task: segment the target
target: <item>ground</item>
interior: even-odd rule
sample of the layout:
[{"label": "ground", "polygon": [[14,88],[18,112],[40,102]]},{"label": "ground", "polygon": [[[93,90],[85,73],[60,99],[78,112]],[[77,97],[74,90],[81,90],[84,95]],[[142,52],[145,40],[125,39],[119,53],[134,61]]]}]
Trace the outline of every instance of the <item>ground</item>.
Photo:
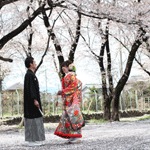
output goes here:
[{"label": "ground", "polygon": [[56,136],[53,134],[55,129],[57,125],[57,123],[48,123],[44,124],[46,133],[46,140],[42,143],[45,145],[38,147],[28,147],[26,142],[24,142],[24,128],[20,128],[19,130],[16,125],[10,126],[3,126],[5,125],[0,126],[0,150],[54,150],[150,150],[150,119],[139,121],[132,120],[132,122],[130,118],[130,120],[125,120],[128,122],[120,122],[98,123],[87,123],[85,127],[82,129],[83,139],[82,137],[82,142],[79,144],[64,144],[67,140]]}]

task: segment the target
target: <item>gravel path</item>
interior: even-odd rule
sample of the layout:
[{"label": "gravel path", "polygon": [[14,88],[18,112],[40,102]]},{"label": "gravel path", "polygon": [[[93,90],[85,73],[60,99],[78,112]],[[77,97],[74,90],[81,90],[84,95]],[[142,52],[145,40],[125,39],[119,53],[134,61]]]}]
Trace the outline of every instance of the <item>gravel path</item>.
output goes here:
[{"label": "gravel path", "polygon": [[93,124],[89,123],[82,129],[83,139],[82,137],[82,142],[79,144],[66,144],[64,143],[68,140],[57,137],[53,133],[56,125],[55,125],[50,128],[46,128],[46,140],[44,141],[44,145],[39,147],[28,147],[26,142],[24,142],[24,129],[16,129],[15,126],[0,126],[0,150],[32,150],[30,149],[37,150],[48,150],[46,149],[53,150],[150,150],[150,120],[143,120],[145,121],[127,122],[114,122],[102,124]]}]

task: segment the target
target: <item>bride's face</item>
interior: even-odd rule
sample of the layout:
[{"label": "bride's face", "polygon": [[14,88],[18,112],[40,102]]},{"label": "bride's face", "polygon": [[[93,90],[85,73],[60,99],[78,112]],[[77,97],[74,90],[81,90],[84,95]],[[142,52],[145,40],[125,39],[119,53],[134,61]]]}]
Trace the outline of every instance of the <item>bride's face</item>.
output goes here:
[{"label": "bride's face", "polygon": [[68,73],[69,71],[69,67],[65,66],[63,66],[62,69],[64,73]]}]

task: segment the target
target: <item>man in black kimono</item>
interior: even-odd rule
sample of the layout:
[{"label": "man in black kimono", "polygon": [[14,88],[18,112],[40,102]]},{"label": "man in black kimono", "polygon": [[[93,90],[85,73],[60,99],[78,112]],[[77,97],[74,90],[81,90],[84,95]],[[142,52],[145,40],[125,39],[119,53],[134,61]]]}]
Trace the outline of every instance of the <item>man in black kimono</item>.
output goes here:
[{"label": "man in black kimono", "polygon": [[33,57],[27,57],[25,61],[25,65],[28,69],[25,75],[24,84],[24,112],[25,130],[25,141],[27,141],[29,142],[29,146],[37,146],[41,145],[40,143],[36,143],[36,141],[41,141],[45,140],[45,133],[43,124],[43,120],[41,103],[40,98],[39,85],[38,80],[34,73],[34,72],[36,68],[36,62],[35,62]]}]

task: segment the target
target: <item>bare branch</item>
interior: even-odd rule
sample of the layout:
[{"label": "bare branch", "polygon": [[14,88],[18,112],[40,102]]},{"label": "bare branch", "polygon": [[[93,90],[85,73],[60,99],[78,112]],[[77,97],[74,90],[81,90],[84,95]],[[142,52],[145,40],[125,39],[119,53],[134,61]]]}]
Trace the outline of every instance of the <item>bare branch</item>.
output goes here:
[{"label": "bare branch", "polygon": [[[142,41],[139,39],[142,38],[144,40],[145,40],[144,37],[146,33],[141,27],[138,32],[137,38],[132,46],[131,51],[130,50],[128,58],[124,73],[123,74],[116,87],[118,93],[121,92],[129,76],[133,62],[133,61],[135,57],[135,55],[139,47],[144,41]],[[121,83],[121,87],[120,85]]]},{"label": "bare branch", "polygon": [[78,11],[78,17],[76,31],[76,35],[73,43],[71,47],[71,49],[69,55],[69,61],[70,59],[73,63],[74,59],[74,55],[78,44],[80,35],[81,21],[81,15]]},{"label": "bare branch", "polygon": [[46,55],[49,48],[50,36],[50,34],[48,37],[47,46],[43,55],[42,56],[41,60],[36,69],[34,72],[35,74],[36,72],[39,68],[43,62],[44,58]]},{"label": "bare branch", "polygon": [[55,23],[63,11],[62,11],[54,22],[52,27],[51,27],[46,13],[43,9],[42,12],[43,16],[45,27],[46,25],[48,33],[51,37],[51,38],[53,41],[56,51],[59,55],[58,56],[59,63],[60,67],[63,61],[64,63],[64,59],[62,55],[60,54],[62,54],[62,50],[60,45],[54,32],[53,29]]},{"label": "bare branch", "polygon": [[56,63],[54,54],[52,54],[53,59],[56,70],[56,71],[59,75],[59,70]]},{"label": "bare branch", "polygon": [[45,56],[46,56],[47,52],[49,48],[49,45],[51,34],[53,30],[54,26],[56,22],[59,17],[60,16],[57,17],[53,24],[52,28],[50,29],[49,30],[50,25],[48,19],[48,18],[45,11],[44,10],[43,8],[42,12],[44,20],[45,26],[48,27],[48,37],[47,46],[43,55],[42,56],[41,60],[36,69],[35,72],[36,74],[36,72],[42,64]]},{"label": "bare branch", "polygon": [[19,27],[6,35],[0,39],[0,51],[6,43],[14,37],[20,33],[29,25],[30,25],[31,22],[40,14],[42,10],[45,5],[44,3],[41,7],[40,7],[35,11],[34,12],[30,17],[30,18],[25,20]]},{"label": "bare branch", "polygon": [[0,56],[0,60],[4,61],[13,62],[13,59],[7,58],[3,58],[5,57]]},{"label": "bare branch", "polygon": [[[61,18],[63,22],[66,26],[68,28],[68,32],[70,36],[71,40],[72,44],[73,42],[74,36],[69,26],[68,27],[68,23],[66,19],[65,21],[64,19],[61,15],[60,18]],[[72,20],[66,12],[64,10],[64,14],[71,20]]]},{"label": "bare branch", "polygon": [[[32,56],[31,51],[32,42],[33,34],[32,26],[31,21],[29,25],[30,27],[30,32],[28,40],[28,56]],[[27,10],[28,18],[29,20],[30,18],[30,10],[31,6],[28,6],[26,12]],[[34,0],[30,0],[31,5],[33,1]]]},{"label": "bare branch", "polygon": [[82,34],[80,34],[85,43],[93,55],[98,59],[99,59],[99,56],[94,53],[88,43],[87,43],[85,38],[84,38]]},{"label": "bare branch", "polygon": [[109,33],[109,35],[110,35],[114,38],[120,43],[121,43],[122,46],[128,50],[129,53],[130,51],[123,42],[118,39],[118,38],[113,36],[113,35]]},{"label": "bare branch", "polygon": [[[150,75],[150,72],[144,68],[144,66],[140,63],[136,57],[135,56],[135,60],[140,66],[143,70],[144,71],[149,75]],[[121,41],[116,37],[113,36],[117,41],[121,43],[124,48],[127,49],[128,53],[129,52],[131,51],[121,42],[123,41]],[[111,34],[110,34],[111,36],[113,35]]]},{"label": "bare branch", "polygon": [[49,48],[50,37],[52,36],[52,32],[55,24],[57,20],[59,17],[59,15],[54,22],[52,27],[51,27],[49,22],[48,19],[47,15],[44,9],[43,8],[42,12],[45,26],[47,27],[48,35],[48,37],[47,46],[43,55],[40,62],[37,67],[35,71],[36,74],[36,72],[41,65],[42,65],[44,58],[46,55]]},{"label": "bare branch", "polygon": [[28,56],[28,52],[26,50],[25,46],[19,41],[18,41],[15,43],[19,43],[22,47],[26,55],[27,56]]},{"label": "bare branch", "polygon": [[[87,10],[81,9],[83,8],[73,3],[69,2],[73,7],[71,7],[72,10],[78,12],[82,13],[80,14],[82,15],[90,18],[103,19],[107,19],[111,21],[118,22],[116,23],[121,23],[131,25],[138,25],[139,27],[143,26],[141,27],[146,28],[148,27],[146,23],[145,25],[140,19],[135,19],[135,17],[133,17],[133,18],[129,20],[126,18],[122,18],[118,17],[117,13],[115,16],[112,12],[112,15],[110,12],[106,13],[102,11],[97,12],[92,10],[93,11],[89,10]],[[69,7],[67,6],[62,5],[58,5],[58,7],[66,8],[69,9]],[[144,15],[145,15],[145,13],[141,14]],[[115,5],[114,8],[115,9],[116,9]],[[145,12],[147,13],[150,11]]]},{"label": "bare branch", "polygon": [[1,0],[0,3],[0,9],[4,6],[8,4],[13,3],[17,1],[20,1],[18,0]]}]

